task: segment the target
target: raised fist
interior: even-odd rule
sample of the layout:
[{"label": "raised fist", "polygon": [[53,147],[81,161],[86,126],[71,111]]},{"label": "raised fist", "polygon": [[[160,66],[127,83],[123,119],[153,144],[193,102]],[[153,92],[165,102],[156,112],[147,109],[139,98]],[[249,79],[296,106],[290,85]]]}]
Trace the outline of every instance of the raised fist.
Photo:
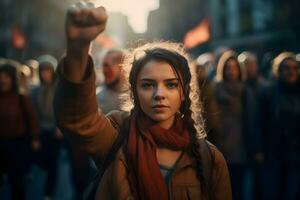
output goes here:
[{"label": "raised fist", "polygon": [[93,4],[91,3],[80,2],[70,7],[67,12],[65,28],[66,28],[66,35],[68,44],[73,45],[71,44],[76,44],[76,46],[89,44],[92,40],[96,38],[99,34],[105,30],[106,23],[107,19],[107,15],[104,7],[95,8]]}]

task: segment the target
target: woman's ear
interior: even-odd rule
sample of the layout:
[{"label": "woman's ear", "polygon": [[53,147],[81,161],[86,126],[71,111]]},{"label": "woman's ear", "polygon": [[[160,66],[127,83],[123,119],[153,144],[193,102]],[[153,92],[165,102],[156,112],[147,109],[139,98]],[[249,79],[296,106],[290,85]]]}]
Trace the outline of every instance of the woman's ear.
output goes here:
[{"label": "woman's ear", "polygon": [[181,98],[182,104],[185,100],[184,93],[182,91],[180,97],[181,95]]}]

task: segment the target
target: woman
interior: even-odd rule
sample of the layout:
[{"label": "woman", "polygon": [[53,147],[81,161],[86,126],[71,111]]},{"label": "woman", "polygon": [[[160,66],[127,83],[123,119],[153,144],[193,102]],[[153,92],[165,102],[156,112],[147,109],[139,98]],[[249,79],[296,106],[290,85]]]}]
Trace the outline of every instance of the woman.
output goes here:
[{"label": "woman", "polygon": [[55,69],[57,66],[57,60],[53,56],[45,54],[39,57],[38,60],[39,61],[38,72],[40,81],[40,85],[33,88],[31,92],[31,98],[34,104],[34,107],[38,116],[39,123],[40,127],[41,147],[40,151],[36,155],[36,160],[39,165],[46,173],[45,190],[44,195],[46,200],[54,196],[58,170],[58,159],[62,136],[56,126],[54,121],[53,106],[53,99],[56,80],[55,73]]},{"label": "woman", "polygon": [[217,68],[216,80],[218,81],[215,86],[215,95],[220,113],[221,129],[219,137],[216,140],[216,144],[224,155],[228,163],[233,192],[233,199],[242,199],[243,197],[244,178],[247,158],[247,141],[244,123],[245,123],[245,114],[248,113],[246,104],[247,100],[246,90],[242,81],[244,76],[243,72],[238,62],[235,52],[231,51],[227,51],[220,57]]},{"label": "woman", "polygon": [[256,150],[261,154],[264,162],[264,166],[263,183],[268,185],[270,190],[264,191],[264,199],[299,199],[300,197],[299,189],[300,185],[300,175],[299,171],[300,161],[300,127],[299,123],[300,113],[300,81],[299,66],[296,59],[296,55],[291,52],[282,52],[273,60],[272,71],[274,80],[262,93],[260,97],[259,122],[260,132],[258,132],[259,138],[258,146]]},{"label": "woman", "polygon": [[193,120],[191,106],[193,104],[190,98],[190,86],[191,76],[187,59],[177,44],[147,44],[135,50],[125,58],[125,68],[130,68],[129,80],[131,93],[133,100],[133,107],[130,113],[125,111],[115,111],[105,116],[98,112],[95,91],[95,75],[91,58],[88,55],[89,44],[96,36],[104,30],[107,17],[104,8],[86,8],[74,9],[68,13],[66,27],[68,45],[66,57],[61,63],[58,69],[59,79],[55,99],[55,113],[58,124],[64,134],[72,141],[78,144],[93,156],[99,167],[111,149],[114,142],[119,134],[124,134],[120,127],[129,127],[125,129],[128,135],[122,146],[118,151],[116,157],[106,170],[99,184],[95,199],[210,199],[231,199],[231,191],[228,173],[225,161],[220,152],[211,144],[209,148],[214,158],[212,167],[212,184],[208,184],[203,168],[204,164],[198,149],[201,149],[197,140],[205,136],[202,124]]},{"label": "woman", "polygon": [[6,60],[4,63],[0,64],[0,164],[0,177],[3,173],[8,175],[8,179],[11,186],[11,199],[25,199],[25,175],[29,170],[30,164],[30,151],[33,150],[35,151],[39,149],[40,145],[39,136],[39,129],[37,119],[30,100],[27,96],[21,95],[19,92],[19,85],[17,81],[17,68],[20,65],[10,60]]}]

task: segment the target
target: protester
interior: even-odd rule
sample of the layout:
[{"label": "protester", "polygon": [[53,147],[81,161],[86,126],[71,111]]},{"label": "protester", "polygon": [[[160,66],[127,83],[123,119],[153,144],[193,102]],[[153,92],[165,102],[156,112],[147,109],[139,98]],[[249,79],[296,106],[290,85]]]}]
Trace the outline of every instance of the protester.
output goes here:
[{"label": "protester", "polygon": [[272,68],[273,76],[276,80],[264,93],[261,98],[260,111],[260,144],[257,152],[261,153],[267,165],[267,168],[265,172],[265,179],[270,190],[265,190],[266,199],[299,199],[300,175],[299,171],[300,159],[300,127],[299,123],[300,113],[300,92],[299,67],[294,54],[290,52],[283,52],[274,59]]},{"label": "protester", "polygon": [[38,58],[39,64],[39,68],[40,85],[32,89],[31,95],[39,120],[41,140],[42,146],[38,155],[36,156],[38,164],[45,170],[47,175],[44,194],[46,199],[50,199],[53,198],[57,177],[58,165],[57,167],[60,145],[62,136],[54,121],[53,105],[52,105],[54,93],[54,89],[56,82],[55,69],[57,65],[57,60],[53,56],[49,55],[43,55]]},{"label": "protester", "polygon": [[205,120],[205,125],[207,132],[207,138],[210,142],[215,143],[217,138],[219,135],[220,124],[219,113],[220,115],[218,108],[214,94],[213,88],[211,83],[208,79],[207,74],[207,69],[211,67],[209,67],[205,66],[208,64],[203,57],[206,55],[200,55],[197,59],[195,64],[196,66],[196,72],[198,81],[198,85],[200,92],[200,99],[203,105],[203,111],[202,113]]},{"label": "protester", "polygon": [[0,164],[0,180],[3,174],[7,174],[9,182],[11,186],[11,199],[18,200],[25,199],[25,174],[29,171],[31,152],[33,150],[38,150],[40,146],[39,137],[39,130],[36,116],[30,100],[27,96],[21,95],[19,92],[19,86],[17,80],[17,69],[16,62],[7,60],[6,62],[2,62],[0,66]]},{"label": "protester", "polygon": [[259,118],[259,99],[261,95],[267,86],[267,82],[259,75],[259,69],[258,65],[257,58],[253,53],[245,51],[241,53],[238,57],[241,66],[246,73],[246,79],[244,83],[248,93],[246,101],[246,108],[244,111],[244,132],[248,149],[248,157],[249,159],[247,173],[248,171],[248,182],[250,182],[250,189],[248,195],[258,200],[263,199],[264,183],[263,179],[264,167],[264,159],[262,153],[256,151],[257,146],[259,142],[261,135],[257,135],[260,133],[258,122]]},{"label": "protester", "polygon": [[217,140],[216,144],[224,155],[228,163],[229,170],[232,184],[233,194],[233,199],[242,199],[243,193],[244,181],[247,159],[247,149],[245,140],[244,123],[243,115],[246,109],[245,102],[247,94],[242,81],[244,77],[244,74],[238,62],[235,51],[226,51],[220,58],[218,63],[216,76],[215,95],[220,113],[220,117],[221,125],[220,130],[221,132]]},{"label": "protester", "polygon": [[121,66],[124,57],[124,53],[121,50],[113,49],[107,52],[103,58],[102,67],[105,80],[104,85],[97,88],[98,91],[97,96],[97,101],[100,108],[103,113],[106,114],[111,111],[114,110],[119,110],[121,102],[120,101],[121,95],[124,91],[123,85],[125,80],[124,73]]},{"label": "protester", "polygon": [[108,167],[99,183],[95,199],[231,199],[231,193],[229,177],[225,160],[215,146],[204,141],[205,134],[203,123],[192,116],[199,117],[195,103],[190,97],[195,92],[193,87],[190,87],[191,77],[188,61],[179,45],[170,43],[157,43],[147,44],[134,50],[125,60],[125,66],[130,70],[129,81],[134,104],[131,112],[121,111],[116,111],[106,116],[98,111],[95,90],[95,75],[92,61],[88,54],[90,41],[104,30],[107,17],[103,7],[95,8],[85,8],[70,9],[66,21],[67,49],[66,58],[62,60],[58,70],[59,78],[54,104],[57,123],[67,138],[93,155],[99,167],[107,155],[117,137],[126,136],[121,146],[112,162]]}]

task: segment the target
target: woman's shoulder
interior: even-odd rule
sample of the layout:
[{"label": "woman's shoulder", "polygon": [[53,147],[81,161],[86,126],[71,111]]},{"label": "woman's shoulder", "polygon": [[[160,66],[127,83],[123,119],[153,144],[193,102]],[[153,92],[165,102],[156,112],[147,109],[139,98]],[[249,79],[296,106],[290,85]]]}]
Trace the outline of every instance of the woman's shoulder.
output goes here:
[{"label": "woman's shoulder", "polygon": [[223,155],[219,149],[215,145],[208,141],[209,145],[210,148],[212,152],[215,156],[216,157],[220,160],[220,159],[224,159],[225,160]]},{"label": "woman's shoulder", "polygon": [[216,146],[209,142],[208,142],[212,157],[212,162],[213,168],[212,166],[213,171],[212,173],[215,180],[219,180],[222,179],[223,181],[227,181],[228,177],[229,177],[227,163],[225,159],[225,158],[221,152]]},{"label": "woman's shoulder", "polygon": [[217,147],[213,144],[207,140],[205,139],[203,139],[203,143],[204,141],[207,145],[209,152],[209,153],[211,157],[214,162],[214,165],[222,165],[226,164],[226,161],[223,155]]},{"label": "woman's shoulder", "polygon": [[130,112],[126,111],[118,110],[115,110],[111,111],[105,116],[109,119],[113,126],[119,130],[122,125],[124,122],[125,121],[130,118]]}]

